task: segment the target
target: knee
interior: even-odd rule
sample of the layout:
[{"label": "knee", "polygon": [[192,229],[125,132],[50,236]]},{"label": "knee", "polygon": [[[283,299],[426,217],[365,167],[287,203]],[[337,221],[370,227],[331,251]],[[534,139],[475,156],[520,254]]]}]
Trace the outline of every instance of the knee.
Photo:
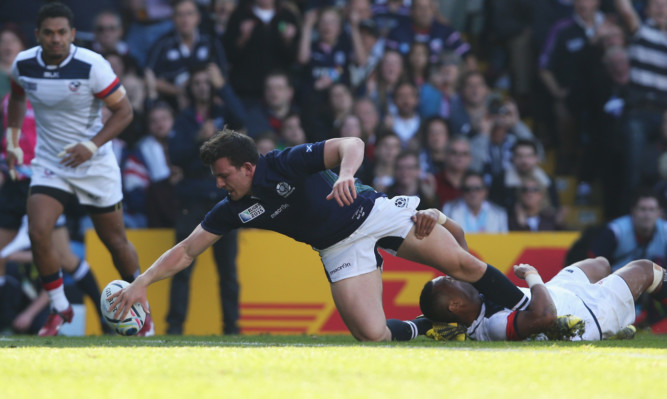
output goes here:
[{"label": "knee", "polygon": [[379,326],[370,328],[365,328],[361,330],[351,331],[353,336],[357,341],[364,342],[377,342],[388,341],[392,339],[386,325]]},{"label": "knee", "polygon": [[611,272],[611,267],[610,263],[607,258],[606,258],[602,256],[599,256],[595,258],[601,268],[603,269],[604,275],[609,275]]},{"label": "knee", "polygon": [[115,235],[111,236],[108,236],[103,239],[102,240],[105,245],[109,251],[113,254],[118,254],[124,252],[130,244],[126,237],[123,235]]},{"label": "knee", "polygon": [[52,228],[50,228],[44,224],[34,223],[30,223],[29,226],[28,232],[32,247],[41,247],[46,245],[50,242],[51,238]]}]

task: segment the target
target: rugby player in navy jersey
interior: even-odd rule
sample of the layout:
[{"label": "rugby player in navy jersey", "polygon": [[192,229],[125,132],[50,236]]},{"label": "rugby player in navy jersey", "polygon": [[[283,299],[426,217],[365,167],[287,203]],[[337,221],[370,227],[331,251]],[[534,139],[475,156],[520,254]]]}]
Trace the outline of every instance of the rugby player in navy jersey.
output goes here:
[{"label": "rugby player in navy jersey", "polygon": [[[511,309],[525,309],[529,299],[499,271],[470,255],[460,226],[435,209],[416,211],[419,197],[400,196],[389,199],[385,195],[355,181],[354,175],[363,160],[364,144],[359,138],[336,138],[321,142],[297,146],[259,156],[253,140],[247,136],[226,129],[202,144],[200,154],[203,162],[210,166],[219,188],[227,190],[228,196],[214,207],[190,236],[166,252],[128,287],[110,298],[118,297],[118,316],[125,315],[134,302],[146,303],[146,286],[169,277],[190,264],[192,260],[228,232],[239,227],[261,228],[278,232],[310,245],[319,252],[330,284],[335,305],[353,336],[362,341],[409,340],[431,329],[431,321],[422,317],[411,321],[386,320],[382,304],[381,258],[376,248],[382,248],[402,258],[428,265],[455,278],[469,282],[495,301]],[[340,166],[340,175],[335,175],[330,169]]]}]

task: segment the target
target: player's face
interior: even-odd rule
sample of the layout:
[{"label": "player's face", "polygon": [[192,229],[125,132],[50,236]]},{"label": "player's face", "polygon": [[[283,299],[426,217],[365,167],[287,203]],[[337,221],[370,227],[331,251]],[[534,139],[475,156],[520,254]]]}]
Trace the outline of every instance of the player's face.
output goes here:
[{"label": "player's face", "polygon": [[221,189],[225,189],[232,200],[238,200],[250,194],[252,182],[255,166],[247,162],[240,167],[236,167],[231,164],[228,158],[220,158],[214,162],[211,168],[212,172],[216,179],[217,187]]},{"label": "player's face", "polygon": [[54,18],[48,18],[44,19],[40,27],[35,31],[36,39],[41,46],[43,51],[43,57],[46,64],[57,64],[68,56],[70,44],[74,41],[76,30],[70,26],[69,21],[63,17],[56,17]]}]

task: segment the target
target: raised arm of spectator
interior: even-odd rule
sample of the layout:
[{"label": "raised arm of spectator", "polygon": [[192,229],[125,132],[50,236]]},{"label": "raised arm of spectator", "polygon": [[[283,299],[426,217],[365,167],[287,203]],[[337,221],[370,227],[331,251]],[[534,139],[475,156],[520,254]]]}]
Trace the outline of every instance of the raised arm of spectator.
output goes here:
[{"label": "raised arm of spectator", "polygon": [[361,66],[366,64],[368,58],[368,54],[363,44],[361,34],[359,29],[360,17],[359,13],[355,9],[350,13],[349,17],[351,36],[353,47],[356,65]]},{"label": "raised arm of spectator", "polygon": [[639,29],[641,22],[639,17],[636,11],[632,5],[630,0],[614,0],[614,4],[617,11],[626,25],[627,29],[633,34]]},{"label": "raised arm of spectator", "polygon": [[318,18],[318,11],[315,9],[311,9],[305,13],[304,18],[304,22],[301,36],[300,40],[297,60],[299,64],[306,65],[310,61],[311,51],[312,34],[313,30]]},{"label": "raised arm of spectator", "polygon": [[[528,309],[517,313],[513,328],[508,325],[508,340],[515,339],[524,339],[533,334],[544,332],[554,327],[556,322],[557,315],[555,305],[547,288],[543,282],[537,271],[533,266],[525,264],[514,265],[514,272],[517,277],[526,281],[530,288],[531,292],[531,300]],[[509,336],[509,331],[515,331],[516,337]]]},{"label": "raised arm of spectator", "polygon": [[243,129],[246,125],[247,115],[244,106],[232,88],[227,82],[221,71],[215,63],[209,63],[208,70],[211,83],[214,89],[218,92],[225,104],[225,118],[229,123],[230,127],[234,129]]}]

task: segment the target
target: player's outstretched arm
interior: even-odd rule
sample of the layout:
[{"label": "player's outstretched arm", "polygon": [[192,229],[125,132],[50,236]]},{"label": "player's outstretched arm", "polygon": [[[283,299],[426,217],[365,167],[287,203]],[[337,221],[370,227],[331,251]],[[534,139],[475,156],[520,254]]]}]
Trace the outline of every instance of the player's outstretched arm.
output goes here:
[{"label": "player's outstretched arm", "polygon": [[332,189],[332,192],[325,198],[328,200],[335,199],[339,206],[351,205],[357,197],[354,175],[361,165],[364,157],[364,142],[358,138],[349,138],[336,138],[327,140],[324,149],[324,162],[325,168],[329,169],[334,168],[340,165],[340,169],[339,176]]},{"label": "player's outstretched arm", "polygon": [[533,334],[545,332],[551,329],[555,326],[557,317],[556,308],[551,296],[537,271],[533,266],[525,264],[514,265],[514,272],[517,277],[526,280],[531,290],[531,301],[527,310],[518,313],[516,317],[516,330],[518,336],[522,339],[526,338]]},{"label": "player's outstretched arm", "polygon": [[118,296],[118,309],[114,317],[123,319],[133,303],[140,302],[145,309],[149,309],[146,297],[146,288],[153,283],[172,276],[192,263],[194,259],[217,241],[221,236],[210,233],[205,230],[199,225],[186,239],[176,245],[166,252],[155,261],[153,265],[143,273],[131,284],[126,288],[116,293],[108,298],[109,301]]}]

